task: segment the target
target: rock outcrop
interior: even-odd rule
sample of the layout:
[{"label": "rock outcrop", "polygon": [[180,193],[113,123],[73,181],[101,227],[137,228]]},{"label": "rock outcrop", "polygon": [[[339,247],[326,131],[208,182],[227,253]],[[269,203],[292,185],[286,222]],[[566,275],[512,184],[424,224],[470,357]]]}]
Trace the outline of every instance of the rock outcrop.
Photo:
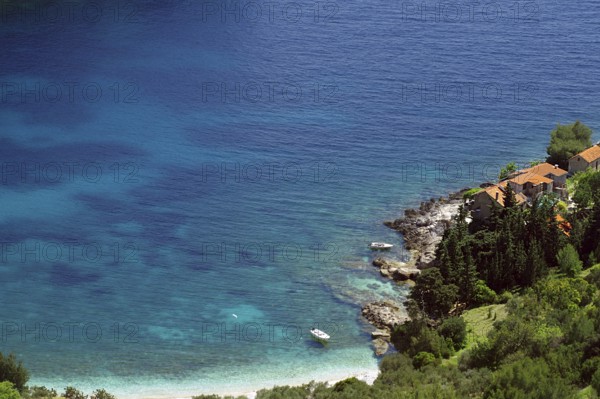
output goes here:
[{"label": "rock outcrop", "polygon": [[413,280],[419,275],[421,271],[419,269],[409,266],[405,263],[393,260],[386,259],[379,257],[372,261],[374,266],[379,267],[381,275],[399,282],[403,282],[409,280]]},{"label": "rock outcrop", "polygon": [[412,253],[412,258],[410,262],[419,269],[423,269],[433,266],[435,261],[435,251],[437,246],[441,240],[446,229],[451,225],[452,219],[458,212],[459,208],[463,203],[462,194],[465,190],[451,195],[447,198],[434,199],[421,203],[419,209],[406,209],[404,217],[393,221],[384,222],[385,225],[401,233],[404,238],[404,247]]},{"label": "rock outcrop", "polygon": [[381,356],[389,350],[392,330],[397,326],[410,319],[403,310],[402,304],[389,300],[367,303],[362,309],[362,315],[369,323],[378,329],[371,332],[372,344],[376,356]]},{"label": "rock outcrop", "polygon": [[403,311],[400,304],[389,301],[382,301],[380,302],[373,302],[362,307],[362,315],[373,325],[379,329],[378,338],[382,338],[390,335],[394,327],[403,323],[409,319]]},{"label": "rock outcrop", "polygon": [[381,338],[377,338],[372,341],[373,348],[375,352],[376,356],[383,356],[389,349],[389,342]]}]

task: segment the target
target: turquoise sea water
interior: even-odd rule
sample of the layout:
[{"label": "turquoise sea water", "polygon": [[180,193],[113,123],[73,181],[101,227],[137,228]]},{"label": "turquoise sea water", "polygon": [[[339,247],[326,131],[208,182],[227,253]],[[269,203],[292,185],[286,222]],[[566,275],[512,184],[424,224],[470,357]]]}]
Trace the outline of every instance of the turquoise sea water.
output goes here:
[{"label": "turquoise sea water", "polygon": [[[543,158],[549,132],[556,123],[580,119],[597,131],[599,45],[595,34],[599,15],[592,2],[544,2],[488,3],[470,8],[460,4],[360,2],[329,3],[183,2],[118,2],[102,4],[84,1],[76,3],[27,2],[27,11],[3,2],[0,36],[4,56],[0,59],[1,263],[0,352],[16,352],[32,372],[32,382],[63,388],[68,383],[88,389],[102,386],[120,395],[140,396],[219,391],[241,392],[276,383],[299,382],[376,370],[377,363],[369,347],[369,329],[359,317],[362,302],[407,294],[378,278],[367,243],[377,239],[397,244],[392,256],[405,259],[401,238],[381,224],[419,201],[493,178],[503,163]],[[326,349],[312,342],[306,331],[317,324],[334,336]]]}]

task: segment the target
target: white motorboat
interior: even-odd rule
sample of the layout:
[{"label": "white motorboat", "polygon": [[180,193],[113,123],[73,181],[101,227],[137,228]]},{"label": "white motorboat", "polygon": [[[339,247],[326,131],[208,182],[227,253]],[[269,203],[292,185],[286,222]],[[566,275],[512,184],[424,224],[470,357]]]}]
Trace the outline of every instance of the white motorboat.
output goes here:
[{"label": "white motorboat", "polygon": [[310,332],[311,334],[315,339],[319,341],[326,342],[330,339],[330,336],[326,333],[320,330],[315,328],[311,328]]},{"label": "white motorboat", "polygon": [[370,244],[370,248],[374,250],[383,250],[392,248],[395,245],[391,244],[382,242],[373,242]]}]

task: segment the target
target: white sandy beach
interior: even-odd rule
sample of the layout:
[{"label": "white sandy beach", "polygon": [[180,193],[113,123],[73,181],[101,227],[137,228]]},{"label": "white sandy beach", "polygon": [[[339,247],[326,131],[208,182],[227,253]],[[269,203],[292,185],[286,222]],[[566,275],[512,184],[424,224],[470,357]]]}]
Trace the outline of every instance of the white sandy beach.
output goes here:
[{"label": "white sandy beach", "polygon": [[231,381],[231,385],[220,385],[208,386],[190,379],[185,381],[165,380],[142,381],[138,380],[127,382],[123,380],[115,381],[109,383],[98,380],[78,384],[72,381],[57,382],[56,380],[51,381],[35,380],[29,385],[44,385],[55,389],[61,393],[66,385],[73,385],[87,394],[91,394],[96,388],[102,387],[120,399],[189,399],[193,396],[204,394],[212,394],[236,396],[246,396],[251,399],[256,397],[257,390],[272,388],[276,386],[298,386],[306,384],[311,381],[326,382],[330,385],[348,378],[355,377],[369,384],[373,383],[380,371],[376,368],[365,368],[361,369],[342,368],[335,370],[329,370],[325,372],[314,371],[296,375],[293,371],[284,373],[281,379],[260,381],[256,380],[252,381],[245,380],[237,381]]}]

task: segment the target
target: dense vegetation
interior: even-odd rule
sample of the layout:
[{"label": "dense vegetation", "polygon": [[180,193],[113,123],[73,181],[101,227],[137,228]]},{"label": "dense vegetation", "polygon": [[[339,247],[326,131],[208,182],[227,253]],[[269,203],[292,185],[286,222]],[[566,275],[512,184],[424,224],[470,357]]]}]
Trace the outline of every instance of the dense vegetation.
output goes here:
[{"label": "dense vegetation", "polygon": [[[59,397],[55,390],[37,386],[29,387],[25,385],[29,379],[29,373],[25,368],[21,362],[18,362],[13,354],[5,356],[0,352],[0,399],[42,399],[55,398]],[[78,390],[69,386],[65,390],[60,397],[67,399],[86,399],[89,397]],[[88,398],[93,399],[115,399],[115,396],[102,389],[98,389]]]},{"label": "dense vegetation", "polygon": [[551,132],[551,139],[547,151],[548,155],[547,162],[551,164],[558,164],[562,169],[567,169],[568,165],[568,159],[573,156],[591,146],[591,138],[592,132],[590,128],[578,121],[569,125],[562,125],[558,124],[556,128]]}]

